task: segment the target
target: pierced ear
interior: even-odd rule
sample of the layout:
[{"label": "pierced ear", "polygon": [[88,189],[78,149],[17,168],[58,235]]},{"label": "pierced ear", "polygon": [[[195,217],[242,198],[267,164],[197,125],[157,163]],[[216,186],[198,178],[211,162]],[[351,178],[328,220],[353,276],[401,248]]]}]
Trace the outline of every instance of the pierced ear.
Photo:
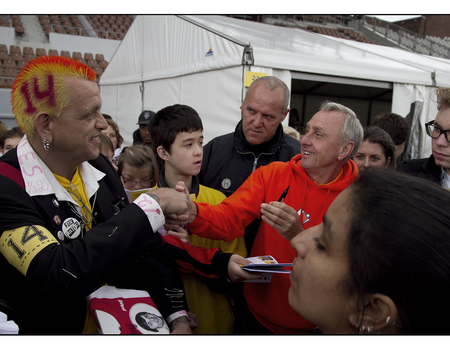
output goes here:
[{"label": "pierced ear", "polygon": [[36,131],[42,140],[45,136],[50,143],[52,140],[52,129],[51,124],[52,120],[50,116],[46,113],[42,112],[40,112],[35,116],[34,121]]},{"label": "pierced ear", "polygon": [[354,142],[352,141],[347,141],[341,145],[338,157],[338,160],[340,160],[344,159],[349,156],[352,152],[354,148]]},{"label": "pierced ear", "polygon": [[168,158],[167,153],[168,153],[162,146],[158,146],[157,151],[158,156],[162,159],[165,160],[169,159]]},{"label": "pierced ear", "polygon": [[387,333],[393,333],[393,328],[389,329],[389,327],[393,326],[398,316],[396,305],[389,296],[377,293],[375,294],[371,294],[366,297],[366,302],[364,308],[363,315],[361,310],[355,312],[349,316],[348,320],[354,329],[355,328],[359,333],[360,329],[362,333],[370,331],[377,333],[383,331]]}]

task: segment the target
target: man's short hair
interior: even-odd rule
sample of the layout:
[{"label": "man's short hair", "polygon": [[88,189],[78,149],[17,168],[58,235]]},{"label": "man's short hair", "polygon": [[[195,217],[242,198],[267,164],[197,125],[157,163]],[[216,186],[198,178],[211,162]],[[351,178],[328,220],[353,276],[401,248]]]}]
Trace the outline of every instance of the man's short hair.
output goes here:
[{"label": "man's short hair", "polygon": [[5,142],[7,139],[19,137],[22,138],[24,134],[20,129],[19,127],[13,127],[5,132],[1,137],[0,140],[0,149],[4,147]]},{"label": "man's short hair", "polygon": [[396,113],[384,113],[379,116],[375,117],[376,119],[372,126],[377,126],[387,132],[391,137],[395,145],[400,145],[406,142],[409,136],[410,130],[411,128],[409,123],[406,119]]},{"label": "man's short hair", "polygon": [[152,141],[152,147],[157,155],[157,147],[162,146],[170,155],[170,149],[177,135],[183,132],[191,132],[199,130],[203,130],[202,122],[197,112],[192,107],[185,105],[178,104],[166,107],[157,112],[150,122],[149,126],[148,126]]},{"label": "man's short hair", "polygon": [[450,88],[442,87],[437,88],[433,93],[435,94],[438,111],[445,109],[450,107]]},{"label": "man's short hair", "polygon": [[364,133],[363,128],[359,120],[354,112],[349,108],[341,104],[329,101],[324,101],[321,105],[319,111],[333,111],[342,113],[345,117],[344,122],[342,129],[342,133],[340,143],[341,144],[348,141],[354,141],[354,148],[352,152],[349,156],[344,159],[344,162],[352,158],[357,152],[361,145],[363,138]]},{"label": "man's short hair", "polygon": [[70,77],[84,79],[92,81],[96,81],[96,75],[90,67],[73,59],[59,56],[42,56],[31,61],[24,67],[16,78],[14,82],[11,94],[12,107],[17,123],[23,132],[31,136],[35,132],[34,121],[34,116],[41,111],[58,118],[62,111],[69,103],[70,93],[65,79]]},{"label": "man's short hair", "polygon": [[289,103],[290,97],[290,93],[289,89],[285,83],[280,79],[274,76],[263,76],[252,83],[247,91],[246,96],[253,86],[254,86],[260,83],[264,84],[265,87],[270,91],[272,91],[278,88],[282,88],[283,89],[284,101],[282,111],[282,115],[283,114],[287,111]]}]

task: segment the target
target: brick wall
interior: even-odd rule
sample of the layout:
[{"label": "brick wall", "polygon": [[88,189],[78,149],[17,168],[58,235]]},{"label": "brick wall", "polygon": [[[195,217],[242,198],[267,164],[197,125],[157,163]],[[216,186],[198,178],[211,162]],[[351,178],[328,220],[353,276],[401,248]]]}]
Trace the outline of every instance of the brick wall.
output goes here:
[{"label": "brick wall", "polygon": [[450,37],[450,15],[426,15],[421,17],[403,21],[395,22],[395,24],[409,30],[422,36],[434,36],[442,38],[446,37]]},{"label": "brick wall", "polygon": [[446,37],[450,37],[450,15],[426,15],[425,27],[425,31],[426,35],[432,36],[436,36],[442,38]]},{"label": "brick wall", "polygon": [[426,21],[424,17],[423,16],[421,17],[415,18],[407,20],[395,22],[393,23],[395,24],[406,29],[411,31],[421,36],[425,36],[425,25]]}]

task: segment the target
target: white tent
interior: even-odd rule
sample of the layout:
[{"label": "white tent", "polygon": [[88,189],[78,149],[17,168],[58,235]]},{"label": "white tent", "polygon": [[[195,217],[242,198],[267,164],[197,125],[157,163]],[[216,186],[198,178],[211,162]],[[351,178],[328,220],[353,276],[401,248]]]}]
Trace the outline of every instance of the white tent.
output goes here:
[{"label": "white tent", "polygon": [[[427,156],[431,153],[430,144],[423,131],[423,123],[433,119],[437,112],[435,104],[429,101],[434,86],[450,86],[450,60],[441,59],[412,53],[399,49],[324,36],[299,29],[281,27],[220,16],[169,16],[137,16],[100,80],[103,111],[111,115],[118,124],[126,144],[131,144],[138,117],[141,111],[145,109],[156,111],[166,106],[178,103],[189,105],[198,111],[204,125],[205,143],[217,136],[233,131],[240,118],[240,106],[246,91],[244,80],[246,71],[263,73],[280,77],[290,88],[294,80],[302,80],[353,85],[362,93],[370,88],[391,90],[392,96],[392,112],[409,117],[413,124],[413,134],[418,138],[412,150],[413,158]],[[362,112],[352,107],[359,116]]]}]

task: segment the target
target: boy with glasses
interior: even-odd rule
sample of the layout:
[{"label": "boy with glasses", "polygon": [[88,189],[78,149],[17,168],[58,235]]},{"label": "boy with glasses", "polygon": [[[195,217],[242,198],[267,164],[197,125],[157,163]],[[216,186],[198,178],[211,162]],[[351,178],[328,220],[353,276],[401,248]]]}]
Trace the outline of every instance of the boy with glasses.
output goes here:
[{"label": "boy with glasses", "polygon": [[432,155],[428,158],[419,159],[407,161],[401,164],[397,168],[399,171],[430,180],[446,188],[450,188],[450,125],[450,88],[441,88],[436,89],[435,93],[437,98],[438,112],[435,119],[425,124],[427,133],[432,139]]}]

